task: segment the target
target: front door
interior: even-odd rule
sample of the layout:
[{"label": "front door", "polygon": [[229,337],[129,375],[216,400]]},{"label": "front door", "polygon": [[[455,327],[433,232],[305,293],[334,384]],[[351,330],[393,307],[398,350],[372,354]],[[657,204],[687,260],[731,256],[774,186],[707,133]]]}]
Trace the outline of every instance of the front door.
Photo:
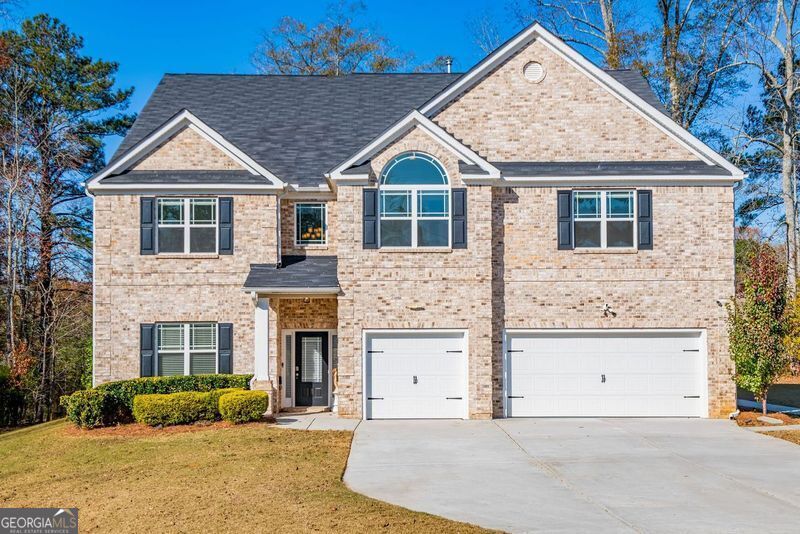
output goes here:
[{"label": "front door", "polygon": [[323,332],[296,332],[295,377],[296,406],[328,406],[328,332]]}]

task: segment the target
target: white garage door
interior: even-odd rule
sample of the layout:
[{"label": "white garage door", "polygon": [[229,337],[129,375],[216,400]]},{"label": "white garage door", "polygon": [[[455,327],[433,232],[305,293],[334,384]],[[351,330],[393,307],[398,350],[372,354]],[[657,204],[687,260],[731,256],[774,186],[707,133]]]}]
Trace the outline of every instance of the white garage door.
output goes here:
[{"label": "white garage door", "polygon": [[573,330],[554,333],[506,333],[507,416],[589,416],[703,416],[706,412],[705,349],[700,334],[695,332],[648,333],[626,332],[588,333]]},{"label": "white garage door", "polygon": [[417,418],[466,418],[466,362],[467,354],[463,333],[406,333],[399,332],[367,334],[365,352],[365,369],[366,419]]}]

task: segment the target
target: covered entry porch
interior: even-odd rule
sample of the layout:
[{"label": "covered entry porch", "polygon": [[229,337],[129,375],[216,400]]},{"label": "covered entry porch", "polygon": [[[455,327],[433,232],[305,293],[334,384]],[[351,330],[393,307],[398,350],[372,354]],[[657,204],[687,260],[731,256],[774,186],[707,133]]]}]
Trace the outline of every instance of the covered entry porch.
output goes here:
[{"label": "covered entry porch", "polygon": [[250,273],[243,289],[251,294],[254,304],[254,376],[251,388],[267,390],[271,393],[271,405],[274,413],[284,410],[334,410],[336,406],[338,322],[337,302],[339,289],[336,273],[336,258],[328,256],[284,256],[280,266],[268,265],[251,265]]}]

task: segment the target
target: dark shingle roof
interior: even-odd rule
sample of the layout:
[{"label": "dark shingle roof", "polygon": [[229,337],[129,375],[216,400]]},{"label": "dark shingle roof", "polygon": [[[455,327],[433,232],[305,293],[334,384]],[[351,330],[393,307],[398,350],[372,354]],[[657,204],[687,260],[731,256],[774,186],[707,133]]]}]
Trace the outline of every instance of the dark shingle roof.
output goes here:
[{"label": "dark shingle roof", "polygon": [[[459,78],[462,74],[424,73],[403,74],[354,74],[340,77],[304,76],[168,74],[160,82],[112,159],[114,160],[185,108],[283,181],[303,186],[316,186],[324,182],[324,173],[360,149],[413,109],[417,108]],[[608,72],[643,98],[663,110],[646,82],[638,72],[618,70]],[[127,172],[128,178],[106,178],[103,183],[132,183],[121,181],[138,177]],[[153,180],[178,178],[160,173],[162,178],[141,176]]]},{"label": "dark shingle roof", "polygon": [[[506,177],[539,177],[543,178],[569,176],[614,176],[637,175],[664,176],[676,175],[703,176],[732,176],[731,172],[719,166],[707,164],[701,161],[613,161],[609,162],[491,162]],[[461,173],[478,174],[489,174],[475,165],[468,165],[462,162],[459,165]]]},{"label": "dark shingle roof", "polygon": [[133,170],[106,177],[102,181],[106,184],[225,184],[229,185],[256,184],[270,184],[266,178],[260,175],[255,175],[245,170],[211,171],[213,170],[189,171],[174,170],[140,171]]},{"label": "dark shingle roof", "polygon": [[315,186],[324,182],[323,174],[349,156],[415,108],[460,76],[456,74],[357,74],[339,77],[307,76],[216,75],[168,75],[163,78],[114,156],[112,161],[184,108],[188,110],[234,145],[282,180],[304,186]]},{"label": "dark shingle roof", "polygon": [[646,80],[639,71],[628,69],[606,69],[605,71],[617,81],[629,89],[646,102],[662,113],[668,115],[666,110],[663,105]]},{"label": "dark shingle roof", "polygon": [[294,289],[339,288],[337,272],[337,256],[283,256],[281,266],[277,267],[273,264],[251,264],[249,273],[244,285],[244,289],[268,291],[270,289],[289,288]]}]

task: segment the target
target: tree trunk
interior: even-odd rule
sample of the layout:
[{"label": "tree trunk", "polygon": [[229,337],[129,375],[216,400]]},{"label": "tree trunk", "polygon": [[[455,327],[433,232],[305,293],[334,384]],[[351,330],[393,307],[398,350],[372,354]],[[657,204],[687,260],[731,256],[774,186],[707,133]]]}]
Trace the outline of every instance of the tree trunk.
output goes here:
[{"label": "tree trunk", "polygon": [[613,6],[614,0],[601,0],[599,1],[604,30],[604,35],[607,45],[605,60],[608,68],[613,69],[618,69],[622,67],[622,48],[619,36],[617,32],[613,14]]},{"label": "tree trunk", "polygon": [[763,396],[761,401],[762,407],[762,414],[766,416],[768,412],[767,409],[767,393],[765,392]]},{"label": "tree trunk", "polygon": [[39,299],[39,331],[40,341],[39,352],[41,356],[41,375],[40,379],[41,397],[41,409],[40,414],[43,422],[50,419],[52,405],[52,388],[53,364],[51,360],[52,348],[52,340],[51,336],[53,313],[53,300],[52,296],[53,286],[52,262],[53,258],[53,235],[55,227],[55,218],[53,212],[53,186],[52,179],[46,168],[42,173],[39,192],[40,206],[39,266],[36,273],[37,285],[40,292]]},{"label": "tree trunk", "polygon": [[[796,82],[794,78],[794,50],[790,38],[785,46],[783,61],[785,72],[785,79],[782,134],[782,199],[784,204],[787,233],[787,291],[790,297],[795,297],[798,263],[797,216],[796,211],[797,205],[795,180],[794,139],[796,123],[795,99],[794,95]],[[786,29],[792,32],[792,25]]]}]

